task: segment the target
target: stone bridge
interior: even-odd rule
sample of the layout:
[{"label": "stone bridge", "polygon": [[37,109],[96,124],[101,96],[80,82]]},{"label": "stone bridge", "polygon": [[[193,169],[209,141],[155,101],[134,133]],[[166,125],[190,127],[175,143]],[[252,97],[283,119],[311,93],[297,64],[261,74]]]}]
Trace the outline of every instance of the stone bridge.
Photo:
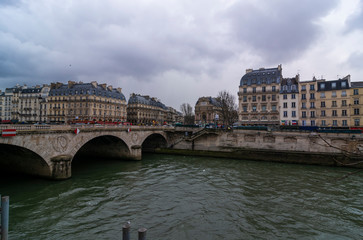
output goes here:
[{"label": "stone bridge", "polygon": [[[11,128],[16,130],[16,136],[8,137],[0,137],[0,163],[2,168],[19,171],[34,175],[55,179],[66,179],[71,177],[71,164],[76,155],[80,155],[84,157],[99,157],[121,159],[141,160],[143,151],[151,151],[157,148],[165,148],[180,140],[185,135],[185,129],[181,129],[177,130],[172,127],[151,127],[129,126],[99,126],[93,125],[89,126],[85,125],[78,126],[62,125],[41,125],[37,126],[33,125],[11,125],[7,126],[1,125],[0,129]],[[75,133],[78,128],[80,133]]]}]

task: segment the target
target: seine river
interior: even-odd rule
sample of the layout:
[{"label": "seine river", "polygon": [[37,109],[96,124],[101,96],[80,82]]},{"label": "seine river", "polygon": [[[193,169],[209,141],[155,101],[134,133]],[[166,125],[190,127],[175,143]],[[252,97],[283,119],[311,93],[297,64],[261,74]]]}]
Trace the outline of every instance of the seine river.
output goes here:
[{"label": "seine river", "polygon": [[224,159],[150,154],[144,156],[143,161],[79,161],[73,168],[73,177],[65,181],[52,181],[21,176],[0,176],[0,194],[10,196],[10,240],[21,239],[44,239],[48,240],[73,239],[122,239],[122,225],[127,221],[131,222],[130,238],[137,240],[137,229],[143,227],[147,228],[147,239],[165,240],[256,239],[363,239],[363,172],[341,179],[345,175],[357,169],[326,167]]}]

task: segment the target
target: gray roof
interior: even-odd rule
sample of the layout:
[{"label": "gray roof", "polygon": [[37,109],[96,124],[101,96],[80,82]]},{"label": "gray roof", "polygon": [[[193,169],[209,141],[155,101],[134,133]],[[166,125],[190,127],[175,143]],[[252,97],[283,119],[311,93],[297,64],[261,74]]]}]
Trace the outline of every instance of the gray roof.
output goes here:
[{"label": "gray roof", "polygon": [[298,87],[298,82],[299,84],[298,77],[293,77],[295,78],[283,78],[281,82],[280,93],[297,93],[299,92]]},{"label": "gray roof", "polygon": [[90,83],[76,83],[70,88],[69,89],[67,84],[65,84],[57,88],[52,88],[49,93],[49,96],[58,96],[79,95],[91,95],[107,97],[117,99],[126,100],[125,96],[116,89],[109,90],[108,88],[104,89],[102,86],[98,85],[95,87]]},{"label": "gray roof", "polygon": [[267,84],[276,83],[280,83],[280,82],[282,78],[282,70],[278,68],[270,68],[266,69],[262,68],[258,70],[253,70],[247,73],[241,78],[240,82],[240,86],[249,86],[253,84],[255,84],[259,85],[264,83]]},{"label": "gray roof", "polygon": [[351,82],[351,87],[354,88],[359,88],[363,87],[363,81],[359,81],[357,82]]},{"label": "gray roof", "polygon": [[203,102],[207,99],[209,102],[211,104],[215,106],[219,107],[221,106],[219,102],[218,102],[216,98],[210,97],[202,97],[200,98],[199,98],[196,104],[197,105],[200,101],[204,101]]},{"label": "gray roof", "polygon": [[138,103],[147,105],[151,106],[155,106],[166,110],[168,109],[164,104],[159,101],[157,101],[153,98],[151,98],[148,96],[143,96],[136,94],[132,94],[129,99],[128,104]]}]

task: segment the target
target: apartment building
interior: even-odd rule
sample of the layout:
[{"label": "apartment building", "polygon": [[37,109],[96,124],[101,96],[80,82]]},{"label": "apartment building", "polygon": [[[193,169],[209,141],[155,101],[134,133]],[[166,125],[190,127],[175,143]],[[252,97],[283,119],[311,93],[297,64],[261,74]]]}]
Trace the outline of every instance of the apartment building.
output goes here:
[{"label": "apartment building", "polygon": [[282,79],[282,68],[279,64],[277,68],[261,68],[257,70],[249,69],[246,70],[246,74],[241,78],[240,82],[238,95],[239,105],[239,109],[238,113],[239,117],[239,122],[243,125],[280,125],[279,117],[280,117],[278,105],[279,105],[279,98],[280,86]]},{"label": "apartment building", "polygon": [[59,83],[52,83],[51,85],[47,104],[49,107],[47,111],[48,115],[48,122],[67,123],[73,121],[107,121],[111,122],[118,121],[126,121],[127,117],[126,106],[127,108],[126,99],[121,88],[114,88],[105,84],[99,84],[95,81],[88,83],[69,81],[68,84]]},{"label": "apartment building", "polygon": [[299,115],[299,75],[295,76],[297,77],[291,78],[286,78],[282,79],[280,88],[279,105],[280,121],[280,125],[298,125]]},{"label": "apartment building", "polygon": [[363,126],[363,110],[362,106],[363,102],[363,81],[358,81],[360,82],[351,82],[351,89],[349,90],[350,100],[350,110],[349,108],[350,116],[350,125],[351,127],[355,127],[362,128]]}]

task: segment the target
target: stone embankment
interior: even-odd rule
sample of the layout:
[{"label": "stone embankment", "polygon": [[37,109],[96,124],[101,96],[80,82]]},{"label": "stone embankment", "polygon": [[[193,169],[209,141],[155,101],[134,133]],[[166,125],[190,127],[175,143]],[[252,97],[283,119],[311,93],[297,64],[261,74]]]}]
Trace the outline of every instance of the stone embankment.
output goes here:
[{"label": "stone embankment", "polygon": [[158,149],[157,152],[161,153],[180,154],[204,156],[221,157],[254,160],[293,163],[312,164],[332,166],[343,166],[363,168],[363,134],[335,133],[322,133],[295,131],[297,132],[274,131],[238,130],[227,131],[216,129],[204,129],[189,134],[181,140],[176,141],[174,146],[168,149]]}]

